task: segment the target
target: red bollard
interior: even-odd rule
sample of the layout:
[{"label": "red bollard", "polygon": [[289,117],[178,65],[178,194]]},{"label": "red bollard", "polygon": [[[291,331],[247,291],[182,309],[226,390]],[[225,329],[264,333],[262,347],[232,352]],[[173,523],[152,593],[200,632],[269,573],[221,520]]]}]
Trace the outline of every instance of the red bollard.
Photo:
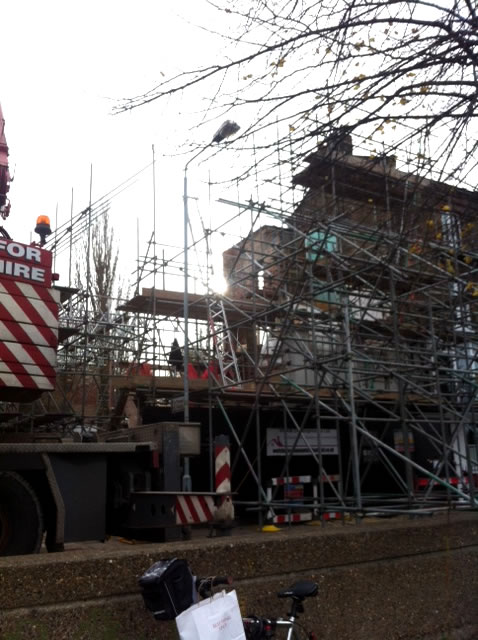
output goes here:
[{"label": "red bollard", "polygon": [[234,519],[234,506],[232,501],[231,488],[230,446],[229,437],[222,435],[215,437],[215,484],[217,496],[216,501],[216,508],[213,525],[216,530],[216,535],[230,535]]}]

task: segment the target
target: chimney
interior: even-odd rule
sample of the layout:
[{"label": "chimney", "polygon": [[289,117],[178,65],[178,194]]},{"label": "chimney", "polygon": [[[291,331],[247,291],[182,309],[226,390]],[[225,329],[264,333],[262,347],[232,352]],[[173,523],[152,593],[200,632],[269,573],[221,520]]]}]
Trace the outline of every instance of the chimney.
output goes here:
[{"label": "chimney", "polygon": [[324,141],[326,151],[331,154],[333,153],[337,155],[352,155],[353,151],[352,137],[346,127],[339,127]]}]

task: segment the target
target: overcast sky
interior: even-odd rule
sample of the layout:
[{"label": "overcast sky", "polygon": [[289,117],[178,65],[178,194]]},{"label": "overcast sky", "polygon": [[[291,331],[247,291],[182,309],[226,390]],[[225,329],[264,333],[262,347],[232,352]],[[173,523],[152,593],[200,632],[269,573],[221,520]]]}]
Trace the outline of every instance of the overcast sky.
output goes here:
[{"label": "overcast sky", "polygon": [[[118,0],[85,1],[76,3],[60,0],[17,0],[2,5],[2,54],[0,92],[14,181],[10,193],[12,209],[5,226],[13,238],[26,242],[36,238],[31,234],[37,215],[48,214],[54,224],[58,208],[58,225],[69,219],[72,194],[74,214],[84,208],[89,200],[90,164],[93,172],[93,202],[150,163],[154,143],[157,162],[157,213],[158,236],[179,243],[182,211],[182,168],[187,157],[170,158],[185,142],[208,143],[220,121],[197,133],[191,127],[196,107],[194,94],[190,95],[187,103],[152,104],[129,113],[112,116],[111,112],[118,99],[135,95],[151,88],[162,74],[171,74],[219,54],[224,43],[194,25],[205,24],[214,28],[215,12],[200,1],[139,0],[134,3]],[[125,272],[135,268],[137,219],[139,219],[142,255],[153,226],[152,207],[152,173],[148,169],[139,177],[134,186],[112,203],[111,212]],[[197,180],[204,179],[207,167],[201,166]],[[59,284],[68,284],[63,273]],[[190,179],[194,191],[194,172]]]}]

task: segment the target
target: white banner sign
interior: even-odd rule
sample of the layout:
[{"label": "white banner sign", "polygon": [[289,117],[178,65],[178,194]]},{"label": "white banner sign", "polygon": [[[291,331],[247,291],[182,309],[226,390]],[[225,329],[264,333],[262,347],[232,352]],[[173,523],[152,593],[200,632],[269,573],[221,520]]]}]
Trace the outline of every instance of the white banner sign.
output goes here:
[{"label": "white banner sign", "polygon": [[184,397],[182,396],[178,396],[180,397],[176,397],[172,398],[171,403],[171,412],[172,414],[183,413],[184,411],[185,404],[184,403]]},{"label": "white banner sign", "polygon": [[[284,456],[292,453],[293,448],[293,455],[311,455],[311,449],[315,455],[319,453],[319,435],[316,429],[309,429],[303,430],[299,433],[297,430],[289,429],[290,430],[267,428],[267,456]],[[338,455],[337,431],[334,429],[320,429],[320,435],[321,455]]]}]

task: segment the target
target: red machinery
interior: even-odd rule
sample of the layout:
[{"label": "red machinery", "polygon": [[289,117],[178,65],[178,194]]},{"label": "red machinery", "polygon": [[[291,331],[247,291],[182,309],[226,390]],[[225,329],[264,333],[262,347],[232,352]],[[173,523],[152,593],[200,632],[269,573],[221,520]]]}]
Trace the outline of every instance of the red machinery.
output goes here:
[{"label": "red machinery", "polygon": [[4,220],[9,216],[10,204],[7,195],[9,188],[11,178],[10,177],[8,163],[8,147],[6,141],[4,129],[5,129],[5,122],[3,116],[1,105],[0,106],[0,215]]},{"label": "red machinery", "polygon": [[[56,355],[58,344],[58,315],[59,291],[52,288],[52,254],[36,245],[27,245],[11,240],[4,229],[0,228],[3,236],[0,240],[0,400],[17,401],[32,401],[44,391],[54,390]],[[5,135],[5,123],[0,105],[0,215],[4,219],[9,215],[10,205],[7,195],[10,183],[8,160],[8,148]]]},{"label": "red machinery", "polygon": [[58,305],[60,301],[58,290],[51,288],[51,253],[38,247],[29,246],[7,239],[0,239],[0,400],[19,401],[32,401],[44,391],[53,391],[55,384],[56,353],[58,345]]}]

